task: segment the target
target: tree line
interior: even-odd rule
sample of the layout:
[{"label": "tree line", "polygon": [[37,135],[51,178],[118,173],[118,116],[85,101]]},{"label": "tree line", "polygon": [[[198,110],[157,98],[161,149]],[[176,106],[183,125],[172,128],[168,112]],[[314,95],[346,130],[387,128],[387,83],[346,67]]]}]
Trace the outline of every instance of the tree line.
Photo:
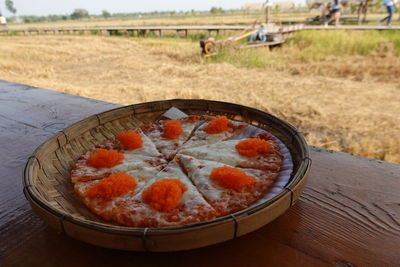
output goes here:
[{"label": "tree line", "polygon": [[[94,15],[89,13],[86,9],[79,8],[74,10],[71,14],[61,15],[49,15],[45,16],[27,15],[18,16],[18,20],[25,23],[44,22],[49,22],[67,20],[75,20],[95,18],[103,18],[107,19],[113,17],[135,17],[150,16],[163,17],[185,15],[198,15],[215,14],[213,15],[236,13],[240,12],[240,10],[230,9],[225,10],[220,7],[213,7],[208,11],[197,11],[193,10],[187,11],[162,11],[144,12],[122,13],[112,13],[104,9],[100,15]],[[5,0],[7,10],[15,16],[13,17],[9,17],[8,20],[10,22],[16,22],[16,17],[17,9],[16,9],[12,0]],[[0,14],[1,16],[1,9]]]}]

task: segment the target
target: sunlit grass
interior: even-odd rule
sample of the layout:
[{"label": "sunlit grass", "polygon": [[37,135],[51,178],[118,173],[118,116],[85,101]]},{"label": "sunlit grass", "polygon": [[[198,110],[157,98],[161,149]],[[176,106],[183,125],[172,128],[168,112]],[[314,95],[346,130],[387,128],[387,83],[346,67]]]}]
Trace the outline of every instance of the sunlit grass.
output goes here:
[{"label": "sunlit grass", "polygon": [[250,49],[238,49],[238,46],[225,46],[220,48],[218,55],[208,58],[206,62],[217,63],[226,62],[241,67],[252,67],[259,68],[270,67],[280,69],[284,67],[288,67],[291,63],[305,63],[330,59],[334,57],[365,56],[376,54],[389,55],[400,56],[400,34],[395,31],[387,31],[383,32],[375,31],[357,31],[337,30],[335,31],[304,31],[296,33],[291,39],[280,48],[276,48],[271,52],[265,47]]},{"label": "sunlit grass", "polygon": [[379,52],[382,47],[388,44],[391,44],[394,51],[399,55],[400,49],[400,36],[397,31],[389,31],[381,32],[372,30],[366,31],[334,30],[336,31],[303,31],[295,34],[293,38],[289,42],[282,50],[283,53],[291,52],[291,56],[295,56],[305,60],[321,60],[333,56],[353,56],[357,55],[364,56],[368,55],[374,52]]}]

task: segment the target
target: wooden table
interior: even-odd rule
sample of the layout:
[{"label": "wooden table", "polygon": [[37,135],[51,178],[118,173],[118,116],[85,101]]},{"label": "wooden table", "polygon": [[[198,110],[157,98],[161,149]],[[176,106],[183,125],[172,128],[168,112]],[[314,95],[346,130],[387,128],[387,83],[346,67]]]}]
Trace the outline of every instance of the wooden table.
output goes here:
[{"label": "wooden table", "polygon": [[178,266],[208,266],[322,266],[326,265],[347,266],[400,266],[400,165],[354,156],[348,154],[311,147],[313,163],[307,186],[299,202],[280,217],[265,227],[235,240],[204,248],[188,251],[169,253],[160,253],[128,252],[102,248],[83,243],[58,233],[47,225],[33,213],[23,194],[21,182],[22,171],[27,159],[38,145],[55,133],[68,125],[89,115],[113,108],[117,105],[18,84],[0,81],[0,149],[1,153],[0,174],[0,266],[104,266],[112,264],[135,266],[171,265]]}]

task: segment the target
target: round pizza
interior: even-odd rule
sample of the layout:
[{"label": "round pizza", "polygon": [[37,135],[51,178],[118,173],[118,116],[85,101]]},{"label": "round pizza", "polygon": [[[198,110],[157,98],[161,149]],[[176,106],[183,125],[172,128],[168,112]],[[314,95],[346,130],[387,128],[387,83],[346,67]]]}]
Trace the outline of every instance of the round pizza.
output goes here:
[{"label": "round pizza", "polygon": [[80,157],[74,165],[71,172],[71,179],[76,193],[87,207],[94,213],[106,220],[114,221],[122,225],[134,227],[172,227],[210,220],[245,209],[263,197],[275,182],[281,170],[283,159],[279,146],[275,137],[260,129],[254,133],[254,127],[243,122],[233,121],[224,116],[215,117],[207,116],[187,116],[176,120],[169,119],[157,121],[139,128],[120,133],[115,137],[97,146]]}]

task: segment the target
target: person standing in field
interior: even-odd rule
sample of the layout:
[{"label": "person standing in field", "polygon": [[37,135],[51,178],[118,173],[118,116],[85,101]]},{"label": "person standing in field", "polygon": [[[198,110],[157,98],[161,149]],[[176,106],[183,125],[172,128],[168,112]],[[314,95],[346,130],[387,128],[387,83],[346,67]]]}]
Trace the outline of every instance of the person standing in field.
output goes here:
[{"label": "person standing in field", "polygon": [[6,18],[2,16],[1,12],[0,15],[0,28],[5,28],[7,25]]},{"label": "person standing in field", "polygon": [[394,14],[395,10],[395,0],[384,0],[383,5],[386,6],[388,14],[388,16],[387,16],[378,22],[383,23],[385,21],[387,21],[387,25],[390,26],[391,24],[392,18]]},{"label": "person standing in field", "polygon": [[335,26],[339,26],[339,22],[341,14],[340,13],[340,1],[338,0],[333,0],[333,5],[330,14],[329,13],[330,17],[325,23],[325,26],[327,26],[330,22],[335,21]]}]

